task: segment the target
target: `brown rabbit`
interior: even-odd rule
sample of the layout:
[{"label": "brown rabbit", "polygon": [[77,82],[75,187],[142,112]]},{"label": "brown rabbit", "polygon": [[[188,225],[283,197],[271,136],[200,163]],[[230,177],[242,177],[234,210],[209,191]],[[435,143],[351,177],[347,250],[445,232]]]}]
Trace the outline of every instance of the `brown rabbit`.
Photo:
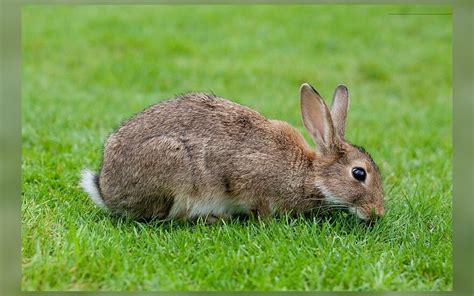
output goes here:
[{"label": "brown rabbit", "polygon": [[102,166],[98,176],[87,169],[83,171],[81,185],[95,203],[117,214],[146,219],[203,218],[210,222],[236,214],[255,214],[265,216],[282,213],[304,213],[323,207],[344,207],[365,221],[384,215],[383,194],[379,171],[373,160],[364,149],[350,144],[344,140],[345,125],[348,106],[348,92],[345,86],[338,86],[334,94],[331,113],[318,93],[310,84],[303,84],[300,89],[301,108],[304,125],[316,143],[316,151],[310,148],[298,131],[285,122],[266,119],[254,110],[215,96],[203,93],[190,93],[154,105],[132,117],[113,133],[105,143]]}]

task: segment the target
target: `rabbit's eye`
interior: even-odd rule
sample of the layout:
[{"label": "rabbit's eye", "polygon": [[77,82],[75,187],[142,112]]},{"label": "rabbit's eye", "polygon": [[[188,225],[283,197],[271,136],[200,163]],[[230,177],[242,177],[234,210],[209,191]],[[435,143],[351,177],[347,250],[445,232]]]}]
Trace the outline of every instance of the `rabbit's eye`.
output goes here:
[{"label": "rabbit's eye", "polygon": [[363,168],[359,167],[356,167],[352,168],[352,176],[357,180],[362,182],[365,181],[366,177],[366,172]]}]

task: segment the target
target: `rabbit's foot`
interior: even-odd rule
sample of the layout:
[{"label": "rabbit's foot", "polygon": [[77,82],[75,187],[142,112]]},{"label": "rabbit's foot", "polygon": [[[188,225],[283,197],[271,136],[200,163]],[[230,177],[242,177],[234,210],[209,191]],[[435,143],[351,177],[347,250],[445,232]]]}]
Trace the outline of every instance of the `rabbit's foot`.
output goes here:
[{"label": "rabbit's foot", "polygon": [[230,215],[218,215],[210,214],[212,215],[207,215],[204,219],[204,223],[208,225],[212,225],[221,220],[228,220],[230,217]]}]

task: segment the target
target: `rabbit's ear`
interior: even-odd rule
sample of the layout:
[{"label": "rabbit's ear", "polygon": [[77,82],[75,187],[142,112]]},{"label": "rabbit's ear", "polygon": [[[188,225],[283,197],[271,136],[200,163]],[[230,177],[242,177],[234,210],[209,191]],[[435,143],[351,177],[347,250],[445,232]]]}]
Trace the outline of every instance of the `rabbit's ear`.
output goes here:
[{"label": "rabbit's ear", "polygon": [[333,97],[332,107],[331,108],[331,116],[335,131],[338,136],[342,139],[344,138],[347,113],[349,102],[348,90],[346,86],[340,84],[335,90]]},{"label": "rabbit's ear", "polygon": [[334,144],[334,129],[330,113],[324,101],[316,90],[310,85],[305,83],[300,86],[301,111],[304,125],[316,143],[316,151],[321,154],[327,154],[331,152]]}]

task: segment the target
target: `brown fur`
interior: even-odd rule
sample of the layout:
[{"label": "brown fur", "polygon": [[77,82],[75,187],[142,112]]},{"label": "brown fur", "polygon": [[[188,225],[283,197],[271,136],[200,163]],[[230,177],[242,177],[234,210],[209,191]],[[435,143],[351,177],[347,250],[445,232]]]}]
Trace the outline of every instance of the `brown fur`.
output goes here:
[{"label": "brown fur", "polygon": [[[208,207],[224,208],[223,204],[236,209],[231,212],[256,213],[261,216],[268,216],[277,213],[304,213],[324,205],[326,198],[324,189],[352,204],[361,203],[360,209],[370,209],[377,205],[379,215],[383,209],[380,180],[378,173],[373,167],[370,157],[344,141],[341,135],[337,137],[320,153],[311,149],[298,131],[286,123],[278,120],[268,120],[255,111],[240,105],[215,96],[203,93],[188,93],[171,100],[158,103],[137,114],[127,121],[108,138],[105,144],[99,182],[100,196],[108,209],[117,214],[123,214],[138,218],[195,218],[203,215]],[[354,159],[366,166],[371,183],[363,187],[346,172]],[[334,131],[328,110],[328,121],[321,124],[313,124],[318,128],[330,125]],[[228,216],[226,212],[209,211],[208,215],[223,217]],[[317,117],[319,112],[313,112],[308,116]],[[340,124],[336,131],[344,131]]]}]

